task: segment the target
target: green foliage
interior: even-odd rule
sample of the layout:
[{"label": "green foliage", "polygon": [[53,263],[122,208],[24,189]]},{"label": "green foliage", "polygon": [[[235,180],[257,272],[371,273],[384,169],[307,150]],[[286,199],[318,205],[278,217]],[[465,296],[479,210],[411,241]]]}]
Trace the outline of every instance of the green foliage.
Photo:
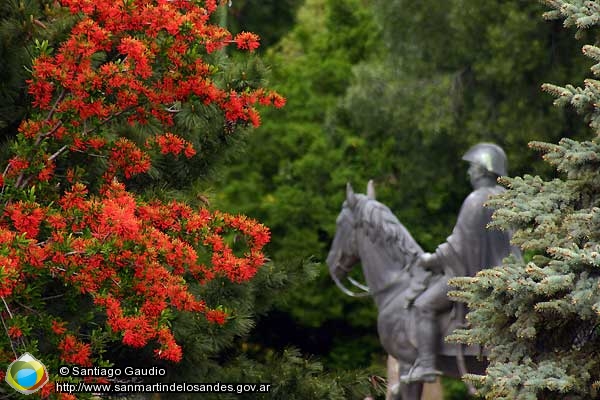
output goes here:
[{"label": "green foliage", "polygon": [[248,31],[256,33],[261,37],[261,46],[259,49],[265,49],[277,42],[293,26],[295,13],[302,2],[299,0],[269,0],[261,1],[259,6],[254,2],[246,0],[234,0],[229,3],[228,16],[228,26],[231,32]]},{"label": "green foliage", "polygon": [[[369,353],[380,351],[373,335],[358,356],[341,341],[333,342],[333,328],[344,329],[341,334],[345,337],[374,331],[375,314],[370,302],[359,303],[342,297],[332,284],[322,264],[303,262],[313,255],[323,259],[335,226],[335,218],[343,199],[345,181],[358,181],[352,166],[345,166],[345,154],[357,145],[350,139],[336,147],[323,128],[339,98],[350,84],[352,65],[377,51],[378,28],[370,10],[363,2],[355,0],[333,1],[309,0],[299,9],[293,30],[267,53],[267,62],[272,65],[271,86],[286,96],[288,102],[279,115],[265,111],[264,124],[251,135],[243,158],[225,170],[215,200],[221,208],[250,215],[264,221],[271,228],[273,239],[268,251],[276,264],[299,278],[290,282],[290,294],[278,300],[279,308],[286,310],[305,340],[297,345],[303,348],[315,348],[306,338],[326,336],[334,353],[326,362],[326,367],[351,368],[368,366],[371,361]],[[281,328],[272,320],[272,326],[266,330],[277,332]],[[260,323],[269,326],[268,316]],[[318,281],[310,281],[318,273]]]},{"label": "green foliage", "polygon": [[[555,95],[557,106],[571,105],[582,115],[596,135],[590,140],[580,141],[564,138],[556,144],[533,142],[529,145],[545,154],[543,159],[560,173],[559,179],[547,180],[529,175],[505,180],[510,190],[489,203],[498,209],[494,226],[517,229],[514,239],[515,243],[535,254],[530,262],[518,262],[513,259],[506,260],[504,266],[480,272],[475,278],[455,279],[460,290],[453,295],[469,304],[471,329],[456,332],[452,339],[466,343],[481,343],[490,348],[490,365],[485,376],[468,376],[487,398],[516,399],[590,399],[598,397],[600,332],[598,328],[600,320],[599,262],[600,256],[599,213],[600,189],[598,156],[600,127],[594,105],[600,100],[600,93],[595,88],[595,79],[587,79],[584,87],[544,85],[544,89]],[[554,10],[546,13],[546,17],[565,19],[565,25],[581,29],[599,25],[600,9],[594,2],[572,1],[545,1]],[[597,61],[597,50],[592,46],[584,46],[584,53]],[[598,67],[594,66],[591,71],[598,76]]]},{"label": "green foliage", "polygon": [[[369,394],[368,382],[355,375],[347,374],[343,377],[324,373],[320,364],[303,359],[297,351],[287,350],[281,355],[271,353],[267,355],[264,364],[256,368],[242,358],[237,360],[238,368],[245,372],[240,376],[235,376],[235,379],[240,379],[244,382],[271,382],[271,392],[265,395],[248,394],[240,398],[257,399],[285,398],[290,399],[324,399],[339,400],[352,398],[361,399]],[[339,383],[345,381],[354,383],[353,387],[345,386]],[[223,397],[236,399],[241,397],[235,395]]]},{"label": "green foliage", "polygon": [[[577,49],[572,48],[568,35],[558,29],[559,24],[544,22],[535,16],[542,13],[542,7],[534,2],[527,3],[514,1],[503,2],[455,1],[446,2],[443,7],[435,7],[433,2],[409,2],[398,0],[376,3],[383,21],[384,33],[390,47],[387,70],[396,72],[381,80],[386,81],[389,92],[395,91],[395,101],[390,102],[391,96],[384,104],[393,104],[397,119],[393,113],[376,125],[384,125],[388,133],[399,132],[400,140],[405,140],[407,136],[418,136],[426,142],[438,136],[454,144],[458,152],[452,155],[457,159],[468,146],[479,141],[491,141],[502,145],[508,154],[511,171],[522,172],[543,168],[542,164],[530,153],[519,151],[531,140],[548,139],[557,140],[563,136],[574,137],[582,128],[568,113],[549,113],[548,100],[540,96],[532,96],[544,81],[563,81],[572,77],[581,80],[583,72],[580,59],[576,58]],[[372,86],[367,85],[357,88],[359,92]],[[397,110],[404,108],[410,111],[405,114]],[[413,115],[414,125],[406,115]],[[413,85],[413,91],[406,92]]]},{"label": "green foliage", "polygon": [[[323,264],[335,227],[334,221],[344,198],[344,186],[349,180],[359,189],[371,178],[375,179],[378,199],[389,206],[426,250],[432,250],[450,233],[461,203],[470,190],[461,156],[474,142],[492,141],[504,146],[509,158],[510,173],[554,173],[533,154],[522,150],[530,140],[551,141],[563,137],[580,137],[583,127],[572,112],[552,113],[548,99],[538,95],[541,83],[548,81],[560,82],[584,78],[584,69],[570,38],[556,22],[544,22],[535,17],[543,12],[543,6],[520,1],[482,2],[477,0],[425,1],[390,0],[378,2],[309,0],[298,10],[295,26],[266,56],[273,69],[270,82],[289,99],[282,113],[265,112],[265,124],[250,136],[246,151],[239,162],[225,170],[215,199],[224,209],[245,213],[265,222],[274,232],[269,251],[275,263],[302,277],[302,260],[314,255],[320,275],[315,282],[301,281],[278,307],[288,313],[302,332],[319,332],[343,320],[356,335],[368,335],[374,339],[375,311],[371,303],[347,298],[336,291]],[[361,350],[365,349],[331,342],[326,367],[363,367],[373,361]]]},{"label": "green foliage", "polygon": [[443,389],[443,395],[444,400],[462,400],[470,398],[468,392],[468,390],[465,384],[459,380],[445,377],[441,377],[441,382]]}]

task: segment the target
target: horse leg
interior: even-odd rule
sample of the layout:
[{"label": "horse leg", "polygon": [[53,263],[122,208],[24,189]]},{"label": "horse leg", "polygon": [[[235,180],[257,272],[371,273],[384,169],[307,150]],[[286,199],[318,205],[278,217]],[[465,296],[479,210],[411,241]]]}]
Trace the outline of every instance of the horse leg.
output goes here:
[{"label": "horse leg", "polygon": [[[404,383],[400,383],[399,392],[392,400],[420,400],[422,395],[423,389],[423,382],[413,382],[408,384]],[[399,370],[399,377],[408,374],[411,367],[411,365],[401,364]]]},{"label": "horse leg", "polygon": [[399,391],[399,362],[392,356],[388,354],[387,361],[387,383],[386,400],[396,400],[397,394]]},{"label": "horse leg", "polygon": [[401,396],[397,400],[401,399],[404,400],[420,400],[422,395],[423,389],[423,382],[414,382],[409,384],[400,384],[400,390]]}]

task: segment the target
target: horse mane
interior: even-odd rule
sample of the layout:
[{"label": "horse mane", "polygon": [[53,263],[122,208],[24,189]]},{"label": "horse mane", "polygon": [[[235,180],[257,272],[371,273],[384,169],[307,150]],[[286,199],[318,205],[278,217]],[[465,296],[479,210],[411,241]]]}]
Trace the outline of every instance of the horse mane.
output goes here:
[{"label": "horse mane", "polygon": [[410,263],[419,255],[424,252],[409,232],[388,207],[375,199],[371,199],[362,194],[355,194],[357,202],[354,206],[354,213],[357,218],[358,228],[363,229],[367,237],[374,243],[379,245],[386,254],[393,260],[398,262],[403,265]]}]

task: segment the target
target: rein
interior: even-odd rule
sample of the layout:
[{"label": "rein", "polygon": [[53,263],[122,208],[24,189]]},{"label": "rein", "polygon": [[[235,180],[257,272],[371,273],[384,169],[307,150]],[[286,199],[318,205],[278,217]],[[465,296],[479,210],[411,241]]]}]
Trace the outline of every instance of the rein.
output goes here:
[{"label": "rein", "polygon": [[[371,295],[372,294],[368,291],[368,287],[367,286],[367,291],[360,293],[356,293],[344,286],[340,280],[333,274],[331,274],[332,278],[340,290],[345,294],[351,297],[367,297]],[[352,282],[353,280],[350,281],[356,286],[356,284]]]},{"label": "rein", "polygon": [[346,278],[355,286],[365,291],[361,293],[356,293],[344,286],[342,282],[336,277],[332,275],[333,280],[343,293],[351,297],[363,297],[372,296],[374,297],[387,291],[403,282],[403,280],[397,280],[390,283],[382,288],[377,290],[373,292],[369,287],[360,283],[349,277]]}]

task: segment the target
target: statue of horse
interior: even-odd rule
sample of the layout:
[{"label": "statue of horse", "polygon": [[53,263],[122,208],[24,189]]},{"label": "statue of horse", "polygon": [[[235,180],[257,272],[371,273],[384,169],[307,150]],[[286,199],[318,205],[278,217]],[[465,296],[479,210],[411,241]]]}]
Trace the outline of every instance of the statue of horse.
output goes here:
[{"label": "statue of horse", "polygon": [[[377,325],[380,342],[387,353],[396,358],[400,365],[400,375],[407,374],[417,357],[415,313],[409,305],[414,298],[430,284],[440,277],[415,265],[423,250],[387,206],[375,200],[373,184],[369,182],[367,194],[355,194],[348,183],[346,198],[336,222],[336,233],[327,260],[332,279],[346,294],[357,297],[367,295],[372,296],[378,309],[378,320]],[[483,373],[486,363],[476,356],[481,349],[465,348],[461,345],[444,343],[443,338],[445,334],[440,337],[439,353],[435,364],[444,375],[459,378],[467,371],[475,373]],[[400,383],[399,392],[404,400],[419,400],[423,389],[423,382]],[[456,306],[445,315],[440,316],[441,332],[451,333],[462,321],[462,315],[456,318]],[[366,287],[346,275],[360,262],[367,285]],[[346,278],[353,284],[368,292],[362,293],[355,293],[344,286],[341,281]]]}]

